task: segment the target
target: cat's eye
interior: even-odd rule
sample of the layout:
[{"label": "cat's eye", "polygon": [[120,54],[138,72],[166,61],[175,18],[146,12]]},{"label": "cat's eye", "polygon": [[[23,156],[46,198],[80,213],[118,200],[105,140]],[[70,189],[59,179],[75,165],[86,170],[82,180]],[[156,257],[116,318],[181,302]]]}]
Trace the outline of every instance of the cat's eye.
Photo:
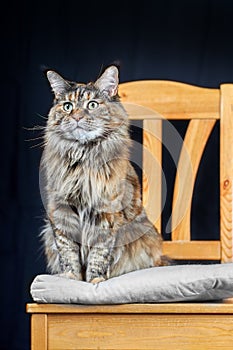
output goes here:
[{"label": "cat's eye", "polygon": [[65,102],[63,105],[63,110],[66,112],[70,113],[73,109],[73,104],[70,102]]},{"label": "cat's eye", "polygon": [[100,104],[96,101],[91,101],[87,104],[87,108],[90,110],[96,109],[99,105]]}]

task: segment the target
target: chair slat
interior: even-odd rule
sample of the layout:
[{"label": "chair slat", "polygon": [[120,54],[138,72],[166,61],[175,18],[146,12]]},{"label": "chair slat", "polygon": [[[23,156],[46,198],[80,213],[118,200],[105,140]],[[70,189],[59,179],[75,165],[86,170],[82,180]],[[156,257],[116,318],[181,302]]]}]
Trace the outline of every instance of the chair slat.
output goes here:
[{"label": "chair slat", "polygon": [[178,240],[190,241],[190,232],[191,210],[193,191],[196,177],[201,158],[210,134],[217,120],[191,120],[188,127],[180,154],[175,182],[172,207],[172,240]]},{"label": "chair slat", "polygon": [[162,197],[162,171],[161,167],[162,159],[162,120],[144,120],[143,123],[143,182],[142,186],[143,190],[143,205],[151,222],[152,222],[159,231],[161,230],[161,215],[162,207],[161,209]]}]

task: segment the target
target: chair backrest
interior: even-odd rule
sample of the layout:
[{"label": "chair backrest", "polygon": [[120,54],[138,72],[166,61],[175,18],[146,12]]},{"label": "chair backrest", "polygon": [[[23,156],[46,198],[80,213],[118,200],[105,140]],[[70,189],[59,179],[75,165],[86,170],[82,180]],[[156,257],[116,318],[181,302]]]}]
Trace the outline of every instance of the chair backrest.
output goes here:
[{"label": "chair backrest", "polygon": [[[119,93],[121,100],[131,119],[143,120],[143,179],[142,183],[143,203],[150,219],[159,230],[161,230],[162,192],[162,124],[164,120],[189,120],[188,126],[181,150],[175,180],[172,206],[171,241],[164,241],[164,253],[175,259],[190,260],[217,260],[223,262],[229,262],[233,260],[233,84],[222,84],[219,89],[202,88],[181,83],[169,81],[136,81],[120,84]],[[214,126],[219,119],[220,125],[220,158],[219,163],[220,175],[220,235],[220,240],[196,241],[191,241],[191,208],[194,185],[200,161],[208,139]]]}]

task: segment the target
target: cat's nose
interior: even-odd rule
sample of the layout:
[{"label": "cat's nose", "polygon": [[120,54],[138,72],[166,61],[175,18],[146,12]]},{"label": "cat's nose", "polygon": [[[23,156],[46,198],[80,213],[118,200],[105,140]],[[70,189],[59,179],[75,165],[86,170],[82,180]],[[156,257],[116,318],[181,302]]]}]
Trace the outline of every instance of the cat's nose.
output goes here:
[{"label": "cat's nose", "polygon": [[72,113],[72,118],[77,121],[81,120],[84,116],[82,113],[74,113],[73,115]]}]

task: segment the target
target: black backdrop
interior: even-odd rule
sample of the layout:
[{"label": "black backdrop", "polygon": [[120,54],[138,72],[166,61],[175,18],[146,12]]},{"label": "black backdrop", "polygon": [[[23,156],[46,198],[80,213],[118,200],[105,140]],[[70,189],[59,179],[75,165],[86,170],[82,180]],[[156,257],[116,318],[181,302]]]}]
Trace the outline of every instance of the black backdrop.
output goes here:
[{"label": "black backdrop", "polygon": [[[102,67],[116,60],[121,62],[121,81],[140,79],[159,79],[180,81],[207,87],[218,87],[220,83],[233,82],[233,2],[229,0],[193,0],[189,1],[177,0],[126,2],[58,1],[36,2],[23,0],[9,3],[5,9],[1,9],[1,122],[1,179],[0,216],[1,220],[0,253],[1,280],[0,295],[1,304],[0,349],[29,349],[29,317],[25,313],[25,303],[31,300],[29,292],[30,283],[36,274],[45,272],[44,260],[38,235],[42,224],[43,208],[40,196],[38,180],[41,148],[30,148],[41,140],[32,142],[24,141],[39,135],[24,129],[39,124],[44,125],[44,121],[39,115],[46,115],[52,99],[48,85],[42,71],[43,67],[51,67],[62,73],[65,77],[80,81],[94,80]],[[207,238],[214,238],[209,236],[210,231],[217,237],[218,218],[217,197],[218,191],[212,183],[217,176],[217,163],[215,159],[218,143],[218,126],[216,128],[205,156],[206,168],[200,170],[195,188],[196,194],[192,209],[198,214],[193,220],[192,227]],[[212,225],[215,217],[217,223]]]}]

